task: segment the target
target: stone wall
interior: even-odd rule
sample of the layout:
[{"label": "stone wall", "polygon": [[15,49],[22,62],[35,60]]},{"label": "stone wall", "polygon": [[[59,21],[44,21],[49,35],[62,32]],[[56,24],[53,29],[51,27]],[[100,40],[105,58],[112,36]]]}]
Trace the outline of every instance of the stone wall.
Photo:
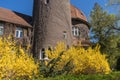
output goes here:
[{"label": "stone wall", "polygon": [[[34,30],[33,30],[34,32],[33,37],[34,35],[33,42],[33,49],[34,57],[40,56],[39,55],[40,51],[42,48],[46,48],[46,49],[51,46],[55,47],[56,43],[61,41],[66,43],[67,45],[71,45],[72,41],[71,25],[71,20],[70,5],[70,1],[68,0],[34,0],[34,4],[33,17],[33,26]],[[63,37],[66,36],[66,38]]]},{"label": "stone wall", "polygon": [[[24,47],[28,46],[29,43],[30,45],[31,37],[31,30],[32,28],[19,25],[7,22],[1,22],[4,24],[3,29],[3,35],[0,35],[4,37],[12,36],[12,38],[16,40],[17,43],[22,45]],[[16,38],[15,36],[16,32],[15,32],[17,27],[21,27],[23,32],[23,34],[21,38]]]}]

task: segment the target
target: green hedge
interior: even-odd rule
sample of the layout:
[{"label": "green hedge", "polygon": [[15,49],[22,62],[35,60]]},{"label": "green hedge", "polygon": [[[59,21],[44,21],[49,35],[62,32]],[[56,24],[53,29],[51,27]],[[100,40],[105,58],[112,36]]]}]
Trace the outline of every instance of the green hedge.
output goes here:
[{"label": "green hedge", "polygon": [[57,76],[53,78],[51,77],[47,78],[43,78],[33,79],[36,80],[120,80],[120,72],[112,72],[112,73],[104,75],[99,74],[93,75],[65,75]]}]

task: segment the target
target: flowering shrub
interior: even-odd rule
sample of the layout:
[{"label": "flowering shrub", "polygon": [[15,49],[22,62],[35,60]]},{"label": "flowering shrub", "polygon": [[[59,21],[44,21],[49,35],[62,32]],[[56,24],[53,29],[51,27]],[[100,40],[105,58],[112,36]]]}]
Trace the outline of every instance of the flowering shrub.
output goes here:
[{"label": "flowering shrub", "polygon": [[[44,60],[40,61],[39,69],[40,71],[40,75],[42,75],[44,77],[51,77],[56,76],[58,71],[54,69],[58,69],[56,68],[55,68],[58,61],[59,63],[59,57],[58,57],[62,50],[63,52],[65,49],[63,46],[63,44],[58,44],[60,45],[56,46],[56,50],[55,50],[51,52],[55,55],[49,55],[49,57],[52,57],[50,61],[48,61]],[[49,49],[50,49],[50,48],[49,47]]]},{"label": "flowering shrub", "polygon": [[85,49],[81,47],[79,48],[71,47],[70,49],[66,50],[65,45],[63,43],[59,43],[55,48],[55,49],[50,50],[52,51],[47,50],[46,52],[48,55],[50,59],[51,60],[55,58],[60,57],[60,55],[59,57],[60,53],[64,51],[64,53],[62,54],[60,59],[55,66],[55,69],[58,70],[62,70],[65,65],[70,61],[71,61],[74,67],[71,69],[70,73],[75,74],[93,74],[97,73],[108,74],[110,72],[110,68],[105,55],[103,54],[101,54],[100,49],[99,51],[100,46],[96,46],[93,50],[90,46],[86,51]]},{"label": "flowering shrub", "polygon": [[27,51],[26,53],[21,47],[17,47],[15,42],[13,41],[10,40],[12,39],[4,39],[0,38],[0,80],[3,79],[7,80],[10,79],[16,79],[14,80],[18,79],[22,79],[23,78],[28,79],[32,78],[33,73],[34,74],[37,74],[37,64],[35,64],[33,59],[32,57],[27,55]]}]

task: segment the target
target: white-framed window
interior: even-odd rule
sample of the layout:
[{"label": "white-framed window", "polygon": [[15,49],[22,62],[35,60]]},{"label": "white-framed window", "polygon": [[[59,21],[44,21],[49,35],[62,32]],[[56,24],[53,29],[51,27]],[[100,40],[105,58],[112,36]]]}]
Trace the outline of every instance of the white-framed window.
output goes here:
[{"label": "white-framed window", "polygon": [[39,58],[40,60],[44,60],[45,56],[45,49],[43,47],[40,51],[40,54]]},{"label": "white-framed window", "polygon": [[39,59],[42,60],[49,60],[47,55],[45,53],[45,49],[43,47],[40,51]]},{"label": "white-framed window", "polygon": [[80,31],[78,27],[72,27],[72,34],[75,36],[79,36],[80,35]]},{"label": "white-framed window", "polygon": [[20,38],[24,37],[23,36],[23,29],[21,27],[17,27],[15,33],[15,37]]},{"label": "white-framed window", "polygon": [[67,39],[67,32],[65,31],[63,31],[63,38],[66,39]]},{"label": "white-framed window", "polygon": [[4,24],[0,22],[0,35],[3,35],[4,31]]}]

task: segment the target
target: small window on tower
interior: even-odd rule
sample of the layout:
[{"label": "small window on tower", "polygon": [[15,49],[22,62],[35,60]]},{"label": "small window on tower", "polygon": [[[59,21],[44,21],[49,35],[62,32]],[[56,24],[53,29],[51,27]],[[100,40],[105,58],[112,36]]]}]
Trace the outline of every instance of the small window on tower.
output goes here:
[{"label": "small window on tower", "polygon": [[65,31],[63,31],[63,35],[64,39],[67,39],[67,32]]},{"label": "small window on tower", "polygon": [[47,4],[49,3],[49,0],[44,0],[46,5]]},{"label": "small window on tower", "polygon": [[78,27],[72,27],[72,32],[73,36],[80,36],[80,31]]},{"label": "small window on tower", "polygon": [[44,60],[45,56],[45,49],[43,47],[40,51],[40,54],[39,58],[40,60]]},{"label": "small window on tower", "polygon": [[45,49],[43,47],[40,51],[40,54],[39,59],[42,60],[49,60],[47,54],[46,56]]}]

